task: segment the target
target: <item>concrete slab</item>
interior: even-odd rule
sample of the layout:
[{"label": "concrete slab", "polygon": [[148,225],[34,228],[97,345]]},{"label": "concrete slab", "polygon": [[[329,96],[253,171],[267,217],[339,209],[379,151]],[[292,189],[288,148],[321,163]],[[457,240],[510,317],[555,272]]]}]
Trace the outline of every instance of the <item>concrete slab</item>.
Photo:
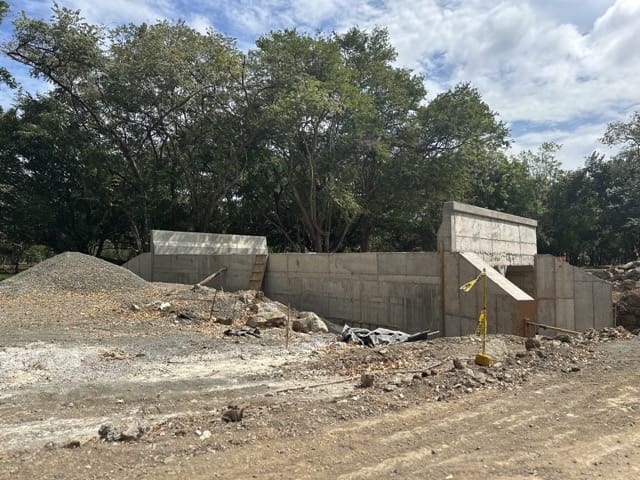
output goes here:
[{"label": "concrete slab", "polygon": [[185,232],[158,230],[151,230],[151,252],[155,255],[204,255],[227,254],[268,254],[266,237],[262,236],[233,235],[209,233]]},{"label": "concrete slab", "polygon": [[546,299],[553,299],[555,295],[555,259],[550,255],[536,255],[535,259],[536,285],[536,292],[535,296],[537,300]]},{"label": "concrete slab", "polygon": [[555,299],[539,299],[536,301],[537,305],[537,323],[540,323],[554,326],[555,324],[556,313],[555,310]]},{"label": "concrete slab", "polygon": [[584,331],[590,328],[594,328],[594,309],[593,286],[593,281],[587,281],[585,282],[575,282],[574,290],[575,294],[575,329],[578,331]]},{"label": "concrete slab", "polygon": [[555,298],[569,299],[574,297],[574,271],[578,269],[568,263],[556,258],[555,261]]},{"label": "concrete slab", "polygon": [[574,299],[563,299],[559,298],[555,300],[556,319],[555,317],[555,326],[562,328],[575,330],[575,322]]},{"label": "concrete slab", "polygon": [[598,279],[595,279],[592,285],[593,289],[594,311],[594,323],[595,328],[599,329],[613,325],[612,287],[607,283]]}]

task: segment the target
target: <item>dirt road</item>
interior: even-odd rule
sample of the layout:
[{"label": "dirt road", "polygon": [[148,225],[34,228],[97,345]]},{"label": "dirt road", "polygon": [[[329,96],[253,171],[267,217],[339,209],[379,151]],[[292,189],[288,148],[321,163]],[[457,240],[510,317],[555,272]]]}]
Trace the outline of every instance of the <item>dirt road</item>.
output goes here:
[{"label": "dirt road", "polygon": [[[640,419],[640,340],[636,338],[595,345],[602,358],[575,372],[533,376],[529,382],[506,391],[482,390],[452,401],[423,402],[420,386],[406,391],[404,401],[392,392],[387,413],[348,415],[355,410],[366,410],[367,404],[350,386],[309,396],[302,394],[277,400],[271,397],[253,401],[253,411],[242,424],[224,424],[204,414],[185,415],[175,422],[165,423],[141,441],[130,443],[89,442],[78,448],[43,448],[6,452],[0,455],[0,478],[239,478],[316,478],[320,479],[405,478],[463,479],[470,478],[551,479],[631,479],[640,477],[640,431],[636,425]],[[191,431],[208,428],[213,436],[205,442]],[[371,403],[379,404],[385,401],[377,396]]]}]

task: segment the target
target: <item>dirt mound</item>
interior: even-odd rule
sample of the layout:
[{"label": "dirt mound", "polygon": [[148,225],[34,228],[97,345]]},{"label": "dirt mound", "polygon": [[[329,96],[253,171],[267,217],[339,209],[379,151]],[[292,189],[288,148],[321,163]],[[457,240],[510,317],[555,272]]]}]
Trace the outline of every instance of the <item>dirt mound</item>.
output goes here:
[{"label": "dirt mound", "polygon": [[86,293],[105,291],[126,290],[133,290],[147,287],[148,283],[128,270],[91,256],[75,252],[65,252],[42,262],[19,274],[0,283],[0,293],[11,294],[23,294],[33,292],[43,292],[68,291]]},{"label": "dirt mound", "polygon": [[616,321],[618,325],[622,325],[627,329],[633,331],[640,329],[640,288],[623,293],[616,303]]}]

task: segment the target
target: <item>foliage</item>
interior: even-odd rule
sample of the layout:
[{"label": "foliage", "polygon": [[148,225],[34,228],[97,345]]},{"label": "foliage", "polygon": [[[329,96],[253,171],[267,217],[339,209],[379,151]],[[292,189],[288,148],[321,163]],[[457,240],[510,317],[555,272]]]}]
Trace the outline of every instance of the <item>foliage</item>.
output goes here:
[{"label": "foliage", "polygon": [[[580,170],[564,173],[555,157],[560,145],[544,142],[537,150],[509,154],[509,130],[472,85],[464,82],[428,100],[423,77],[396,65],[396,52],[385,29],[351,29],[341,33],[311,35],[293,30],[273,31],[259,38],[253,51],[239,52],[233,40],[213,31],[203,34],[178,21],[105,28],[85,22],[79,12],[55,6],[48,22],[21,16],[15,22],[15,36],[2,49],[10,58],[29,67],[32,75],[50,82],[51,91],[34,98],[24,93],[7,112],[0,113],[0,251],[21,259],[33,244],[56,250],[77,250],[99,255],[146,250],[151,228],[267,235],[271,250],[316,251],[434,250],[443,201],[458,200],[539,220],[538,241],[540,251],[567,255],[573,262],[592,263],[620,261],[638,256],[640,241],[640,112],[607,128],[602,141],[621,147],[620,154],[608,159],[594,153]],[[8,72],[0,71],[0,81],[13,84]],[[0,0],[0,21],[7,11],[6,1]]]}]

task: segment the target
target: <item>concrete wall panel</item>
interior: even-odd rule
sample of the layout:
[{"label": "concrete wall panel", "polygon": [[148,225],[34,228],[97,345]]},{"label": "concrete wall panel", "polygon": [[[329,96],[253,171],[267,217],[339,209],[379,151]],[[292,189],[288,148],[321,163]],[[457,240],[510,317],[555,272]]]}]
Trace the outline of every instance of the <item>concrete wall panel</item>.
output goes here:
[{"label": "concrete wall panel", "polygon": [[575,297],[575,329],[578,331],[584,331],[591,328],[594,328],[594,309],[593,286],[593,281],[587,281],[585,282],[576,282],[574,287]]},{"label": "concrete wall panel", "polygon": [[598,329],[613,326],[614,322],[613,314],[612,295],[612,289],[611,285],[603,281],[594,278],[593,287],[594,313],[594,327]]},{"label": "concrete wall panel", "polygon": [[575,320],[574,299],[567,299],[557,298],[555,301],[555,321],[552,325],[562,328],[575,330]]},{"label": "concrete wall panel", "polygon": [[329,273],[334,274],[372,274],[374,275],[378,273],[378,266],[377,253],[345,253],[343,254],[335,254],[327,255],[329,260]]}]

